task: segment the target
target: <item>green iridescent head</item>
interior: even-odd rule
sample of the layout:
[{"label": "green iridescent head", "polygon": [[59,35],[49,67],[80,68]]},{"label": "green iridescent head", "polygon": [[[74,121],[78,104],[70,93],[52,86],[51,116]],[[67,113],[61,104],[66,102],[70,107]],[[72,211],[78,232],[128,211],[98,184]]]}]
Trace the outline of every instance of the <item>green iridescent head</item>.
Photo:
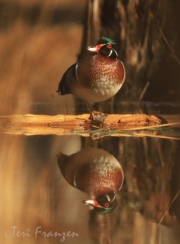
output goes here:
[{"label": "green iridescent head", "polygon": [[97,45],[102,44],[112,44],[117,45],[116,41],[110,38],[106,37],[102,37],[98,40]]},{"label": "green iridescent head", "polygon": [[94,207],[94,211],[98,213],[99,214],[103,215],[107,214],[111,212],[117,207],[118,203],[114,192],[111,193],[103,195],[100,196],[95,199],[94,199],[83,201],[86,205],[90,205],[90,206]]},{"label": "green iridescent head", "polygon": [[101,37],[98,41],[96,45],[97,46],[91,46],[87,48],[90,52],[95,52],[102,55],[107,57],[110,58],[117,59],[118,57],[118,52],[117,47],[118,47],[117,43],[113,39],[106,37]]}]

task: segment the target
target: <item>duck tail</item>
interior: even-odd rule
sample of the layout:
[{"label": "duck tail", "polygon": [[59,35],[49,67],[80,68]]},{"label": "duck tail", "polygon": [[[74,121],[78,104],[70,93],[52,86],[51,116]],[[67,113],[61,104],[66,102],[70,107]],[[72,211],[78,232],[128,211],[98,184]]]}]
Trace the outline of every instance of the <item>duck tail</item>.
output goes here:
[{"label": "duck tail", "polygon": [[58,89],[56,92],[58,92],[59,95],[65,95],[70,93],[70,89],[69,85],[68,85],[70,81],[68,81],[68,75],[71,74],[72,74],[72,78],[75,78],[75,71],[76,63],[74,64],[68,68],[68,69],[64,74],[62,77],[62,78],[59,84]]},{"label": "duck tail", "polygon": [[69,87],[67,83],[66,77],[64,77],[64,74],[59,84],[58,89],[56,92],[60,95],[65,95],[70,93],[70,91]]},{"label": "duck tail", "polygon": [[62,175],[64,175],[65,169],[65,168],[67,165],[66,164],[68,160],[69,156],[62,153],[58,153],[60,154],[56,155],[57,157],[57,163],[59,168],[62,173]]}]

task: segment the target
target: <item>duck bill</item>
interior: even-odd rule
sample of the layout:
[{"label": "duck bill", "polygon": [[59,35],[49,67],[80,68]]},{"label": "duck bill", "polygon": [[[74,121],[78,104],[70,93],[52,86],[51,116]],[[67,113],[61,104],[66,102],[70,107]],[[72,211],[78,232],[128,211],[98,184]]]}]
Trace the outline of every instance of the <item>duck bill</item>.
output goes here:
[{"label": "duck bill", "polygon": [[93,52],[99,52],[99,49],[103,46],[101,45],[97,45],[93,47],[89,46],[87,49],[88,51]]},{"label": "duck bill", "polygon": [[89,205],[95,207],[102,208],[102,206],[100,206],[98,202],[97,203],[96,199],[92,199],[94,200],[90,200],[82,201],[86,204],[84,205]]}]

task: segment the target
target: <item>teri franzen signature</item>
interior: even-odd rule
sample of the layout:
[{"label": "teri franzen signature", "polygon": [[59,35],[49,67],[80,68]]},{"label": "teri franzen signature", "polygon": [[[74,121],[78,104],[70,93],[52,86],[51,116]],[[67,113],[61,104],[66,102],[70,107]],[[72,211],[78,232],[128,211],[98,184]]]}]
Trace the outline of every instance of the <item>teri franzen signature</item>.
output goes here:
[{"label": "teri franzen signature", "polygon": [[43,231],[41,226],[36,227],[33,234],[32,235],[32,231],[29,229],[26,230],[28,231],[21,231],[17,229],[17,226],[11,226],[11,229],[4,231],[4,235],[6,238],[15,237],[32,237],[36,238],[41,237],[47,238],[52,237],[60,237],[60,242],[61,242],[65,241],[66,237],[75,237],[80,235],[78,233],[69,231],[65,232],[58,232],[48,231],[50,232]]}]

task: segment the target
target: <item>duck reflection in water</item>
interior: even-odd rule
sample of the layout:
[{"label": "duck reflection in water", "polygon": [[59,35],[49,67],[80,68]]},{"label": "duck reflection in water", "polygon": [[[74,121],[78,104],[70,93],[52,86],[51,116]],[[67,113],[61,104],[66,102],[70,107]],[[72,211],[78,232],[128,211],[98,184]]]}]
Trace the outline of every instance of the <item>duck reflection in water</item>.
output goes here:
[{"label": "duck reflection in water", "polygon": [[115,192],[118,192],[121,188],[123,182],[124,176],[123,171],[120,164],[115,157],[106,151],[98,148],[87,147],[78,152],[68,156],[62,153],[57,156],[58,160],[58,165],[64,178],[66,179],[69,184],[78,189],[89,194],[90,200],[83,201],[85,204],[93,207],[95,211],[101,214],[106,214],[112,212],[117,206],[117,202]]}]

